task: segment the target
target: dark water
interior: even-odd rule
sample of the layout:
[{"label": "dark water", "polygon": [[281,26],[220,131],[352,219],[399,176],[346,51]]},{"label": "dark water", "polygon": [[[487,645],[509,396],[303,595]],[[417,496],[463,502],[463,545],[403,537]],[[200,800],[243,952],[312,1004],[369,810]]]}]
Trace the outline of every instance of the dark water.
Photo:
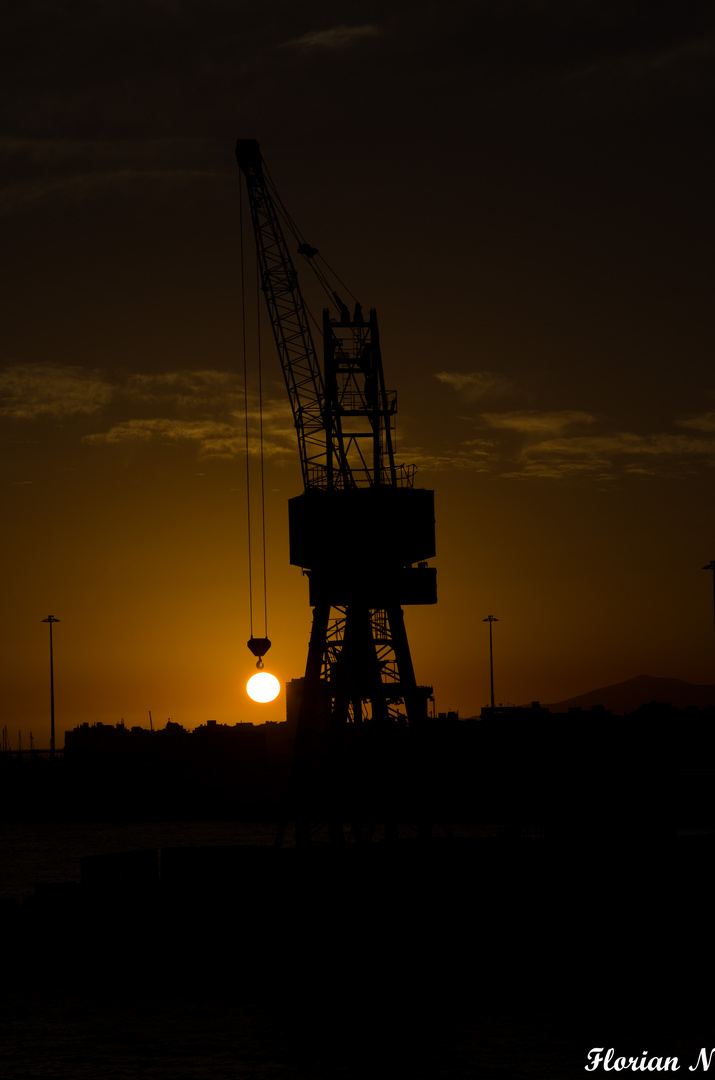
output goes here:
[{"label": "dark water", "polygon": [[[683,1076],[701,1048],[715,1045],[712,993],[701,975],[712,967],[713,937],[704,870],[696,880],[650,865],[645,857],[614,869],[595,860],[563,873],[545,897],[543,881],[529,867],[501,883],[489,872],[461,882],[458,892],[437,877],[415,878],[416,886],[386,894],[370,886],[351,898],[337,879],[306,901],[292,892],[273,898],[271,943],[257,939],[267,926],[225,897],[172,913],[154,909],[137,941],[127,932],[121,905],[100,912],[81,943],[60,913],[43,911],[41,920],[15,919],[9,906],[0,933],[0,1068],[1,1080],[130,1080],[215,1080],[386,1077],[396,1080],[519,1080],[523,1077],[563,1080],[584,1076],[589,1049],[615,1047],[617,1054],[679,1056]],[[0,836],[5,898],[28,896],[34,881],[79,880],[80,858],[85,855],[159,847],[272,843],[272,825],[135,824],[5,825]]]},{"label": "dark water", "polygon": [[[621,1017],[616,1021],[547,1008],[543,1001],[518,1010],[480,1006],[467,997],[446,1014],[434,999],[439,987],[425,987],[425,999],[405,1010],[399,1001],[371,1000],[371,987],[365,986],[362,1006],[356,1010],[352,1001],[327,1003],[323,994],[315,994],[308,981],[302,989],[304,1001],[291,1003],[277,990],[273,1002],[243,986],[218,997],[209,987],[149,993],[146,986],[126,985],[120,993],[66,993],[61,986],[0,994],[0,1074],[4,1080],[85,1080],[168,1080],[262,1078],[289,1080],[385,1077],[433,1080],[518,1080],[523,1077],[566,1080],[585,1075],[586,1053],[593,1045],[615,1046],[620,1054],[681,1054],[681,1075],[697,1057],[697,1048],[712,1039],[712,1023],[705,1020],[673,1023]],[[313,996],[314,1008],[306,1007]]]},{"label": "dark water", "polygon": [[83,856],[154,848],[204,845],[273,844],[276,826],[271,823],[172,823],[107,822],[103,823],[64,822],[34,823],[0,823],[0,899],[6,898],[20,900],[31,894],[37,882],[80,881],[80,861]]},{"label": "dark water", "polygon": [[[166,847],[251,844],[272,846],[277,828],[276,823],[216,822],[52,822],[47,823],[21,822],[17,823],[0,823],[0,899],[14,899],[19,901],[32,894],[36,882],[80,881],[80,861],[83,856]],[[495,831],[491,826],[473,826],[454,829],[457,835],[489,835]],[[293,839],[291,831],[286,829],[283,846],[291,846]]]},{"label": "dark water", "polygon": [[326,1017],[318,1014],[299,1025],[297,1019],[249,1000],[233,1001],[203,997],[172,999],[99,1002],[86,998],[61,999],[53,1001],[21,996],[3,1003],[2,1076],[8,1080],[33,1077],[121,1080],[180,1080],[203,1077],[213,1080],[274,1077],[283,1080],[387,1075],[393,1077],[543,1077],[547,1080],[576,1075],[568,1069],[577,1066],[548,1024],[527,1021],[517,1025],[498,1017],[455,1021],[417,1033],[408,1023],[400,1033],[379,1030],[385,1019],[373,1018],[371,1028],[351,1023],[347,1015],[339,1027],[326,1032]]}]

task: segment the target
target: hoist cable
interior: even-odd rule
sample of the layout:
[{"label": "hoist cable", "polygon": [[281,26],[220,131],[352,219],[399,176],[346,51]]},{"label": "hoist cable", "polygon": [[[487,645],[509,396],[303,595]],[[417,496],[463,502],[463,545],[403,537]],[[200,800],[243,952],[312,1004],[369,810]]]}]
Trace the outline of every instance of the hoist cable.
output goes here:
[{"label": "hoist cable", "polygon": [[257,345],[259,402],[260,473],[262,530],[263,580],[264,602],[264,637],[268,639],[267,626],[267,585],[265,491],[264,455],[263,417],[262,394],[262,375],[261,324],[261,298],[259,284],[260,279],[258,253],[256,255]]},{"label": "hoist cable", "polygon": [[[317,256],[333,277],[357,304],[357,298],[350,288],[333,269],[324,257],[316,252],[316,257],[305,257],[313,272],[330,300],[334,301],[334,290],[324,270],[317,265]],[[275,205],[292,235],[299,245],[311,246],[306,241],[304,236],[294,221],[281,200],[274,183],[264,163],[264,171],[272,196]]]},{"label": "hoist cable", "polygon": [[239,205],[240,267],[240,284],[243,362],[244,394],[245,440],[246,478],[247,513],[248,569],[249,583],[249,608],[250,638],[253,638],[253,608],[252,575],[251,518],[249,448],[249,419],[248,396],[246,323],[244,247],[242,183],[239,187]]},{"label": "hoist cable", "polygon": [[357,298],[346,283],[338,275],[327,262],[327,261],[320,253],[318,256],[322,262],[337,281],[347,292],[356,303],[358,302]]}]

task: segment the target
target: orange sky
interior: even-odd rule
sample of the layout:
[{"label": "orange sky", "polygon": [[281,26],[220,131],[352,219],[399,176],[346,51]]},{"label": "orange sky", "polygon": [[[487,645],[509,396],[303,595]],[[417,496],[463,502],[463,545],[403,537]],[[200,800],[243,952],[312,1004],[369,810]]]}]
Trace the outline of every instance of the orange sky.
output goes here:
[{"label": "orange sky", "polygon": [[[1,726],[41,746],[49,738],[49,613],[62,620],[54,629],[58,732],[87,721],[153,723],[282,719],[284,704],[251,706],[243,688],[255,665],[244,644],[249,635],[240,341],[237,137],[257,137],[283,199],[301,228],[367,307],[378,309],[387,387],[398,391],[398,453],[436,497],[438,606],[406,612],[417,679],[434,686],[437,708],[472,716],[489,698],[487,614],[494,614],[496,699],[551,702],[644,673],[715,684],[712,577],[700,568],[714,557],[715,396],[711,355],[712,179],[706,132],[712,91],[712,33],[696,4],[660,22],[646,4],[575,13],[570,4],[381,3],[367,6],[302,4],[230,11],[217,1],[95,10],[80,25],[63,4],[30,2],[17,12],[4,48],[10,90],[3,105],[3,350],[0,368],[2,551],[4,574]],[[264,325],[269,667],[282,681],[303,674],[310,622],[306,580],[288,562],[287,499],[301,491],[298,453],[277,360]]]}]

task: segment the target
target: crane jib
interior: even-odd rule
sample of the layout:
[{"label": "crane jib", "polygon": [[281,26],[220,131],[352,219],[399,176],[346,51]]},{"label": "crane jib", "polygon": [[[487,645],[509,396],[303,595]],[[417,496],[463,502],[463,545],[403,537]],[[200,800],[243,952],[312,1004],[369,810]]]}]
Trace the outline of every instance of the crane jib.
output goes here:
[{"label": "crane jib", "polygon": [[[395,396],[386,391],[382,366],[377,318],[373,309],[366,319],[358,302],[353,314],[334,289],[329,294],[339,313],[335,319],[327,309],[322,313],[323,369],[319,363],[310,325],[310,319],[280,220],[278,209],[266,177],[257,140],[238,140],[235,155],[246,180],[261,277],[261,282],[296,428],[305,491],[314,488],[337,490],[381,485],[412,486],[415,467],[395,465],[393,432],[396,409]],[[318,250],[302,241],[299,245],[311,266]]]},{"label": "crane jib", "polygon": [[[310,477],[316,466],[324,464],[326,449],[326,433],[324,425],[324,393],[322,377],[298,280],[275,207],[265,179],[259,147],[255,140],[238,140],[236,147],[237,161],[246,179],[253,229],[256,241],[262,286],[297,431],[304,487],[310,487]],[[327,432],[327,441],[331,442],[331,433]]]}]

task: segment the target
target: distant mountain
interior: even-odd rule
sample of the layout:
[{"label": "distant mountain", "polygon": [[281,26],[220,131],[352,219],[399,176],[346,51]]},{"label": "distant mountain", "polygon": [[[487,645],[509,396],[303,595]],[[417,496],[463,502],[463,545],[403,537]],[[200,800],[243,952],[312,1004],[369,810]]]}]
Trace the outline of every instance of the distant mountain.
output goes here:
[{"label": "distant mountain", "polygon": [[593,690],[587,693],[546,706],[551,712],[564,712],[573,707],[588,709],[595,705],[599,705],[617,714],[629,713],[652,702],[667,703],[677,708],[684,708],[688,706],[702,707],[715,704],[715,686],[694,684],[678,679],[641,675],[621,683]]}]

